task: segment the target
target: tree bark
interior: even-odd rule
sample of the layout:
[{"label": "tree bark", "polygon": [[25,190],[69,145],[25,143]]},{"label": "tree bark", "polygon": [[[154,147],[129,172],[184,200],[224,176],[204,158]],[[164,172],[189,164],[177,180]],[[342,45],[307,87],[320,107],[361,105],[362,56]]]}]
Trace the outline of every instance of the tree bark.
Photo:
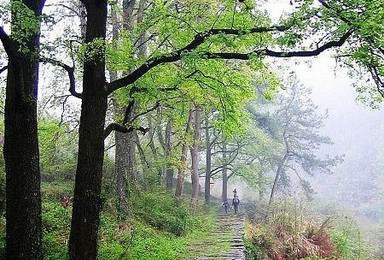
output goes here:
[{"label": "tree bark", "polygon": [[[127,170],[126,168],[128,164],[127,156],[123,156],[126,154],[126,134],[115,131],[115,167],[116,189],[119,209],[126,214],[128,211],[128,206],[127,185],[126,178]],[[117,12],[115,10],[111,10],[112,32],[112,40],[114,45],[118,41],[118,37],[119,33]],[[113,105],[116,118],[122,113],[121,109],[118,104],[116,100],[114,100]],[[115,81],[118,77],[117,72],[109,70],[110,81]]]},{"label": "tree bark", "polygon": [[116,184],[118,199],[118,204],[122,212],[127,213],[129,212],[128,206],[127,183],[126,177],[128,172],[129,164],[127,146],[127,133],[121,133],[116,131],[115,134],[115,168]]},{"label": "tree bark", "polygon": [[273,201],[274,195],[276,191],[277,187],[277,183],[279,179],[283,169],[285,163],[288,157],[288,153],[285,153],[284,157],[283,157],[282,161],[277,170],[276,173],[273,185],[271,191],[268,205],[271,205]]},{"label": "tree bark", "polygon": [[[177,186],[176,184],[175,196],[179,198],[182,196],[184,184],[185,174],[185,170],[187,162],[188,146],[187,141],[183,140],[181,156],[180,163],[181,166],[178,167]],[[193,110],[194,109],[190,108],[188,118],[187,120],[185,133],[188,134],[190,130],[192,124],[193,114]]]},{"label": "tree bark", "polygon": [[167,161],[166,166],[166,188],[171,190],[173,189],[173,185],[174,171],[172,168],[170,161],[169,163],[172,146],[171,144],[172,128],[172,121],[168,119],[165,132],[165,157]]},{"label": "tree bark", "polygon": [[[148,118],[149,131],[148,136],[150,138],[148,146],[149,146],[152,152],[154,160],[157,162],[158,160],[158,155],[157,150],[154,143],[154,137],[156,129],[155,128],[152,121],[152,117],[149,113]],[[162,168],[158,166],[156,166],[158,174],[158,184],[161,184],[162,182]]]},{"label": "tree bark", "polygon": [[222,200],[224,201],[228,199],[228,172],[227,172],[228,170],[226,166],[227,155],[226,150],[226,146],[224,143],[223,152],[223,161],[222,178]]},{"label": "tree bark", "polygon": [[123,3],[123,28],[127,30],[128,31],[132,31],[132,16],[136,0],[124,0]]},{"label": "tree bark", "polygon": [[[128,212],[128,208],[127,204],[128,200],[126,175],[129,179],[130,189],[135,188],[136,186],[137,178],[136,143],[135,141],[136,129],[132,133],[115,133],[115,141],[116,145],[115,158],[115,172],[117,179],[117,187],[119,191],[119,204],[124,212]],[[123,0],[123,28],[129,32],[133,32],[133,12],[136,0]],[[139,9],[137,13],[137,22],[140,23],[143,19],[143,11],[142,4],[143,0],[141,0],[139,4]],[[137,100],[133,106],[127,119],[129,123],[134,117],[135,111],[138,106]],[[143,56],[145,52],[145,45],[141,44],[139,50],[138,55]],[[118,114],[122,114],[121,108],[116,103],[115,110]],[[139,38],[139,43],[142,43],[142,34]]]},{"label": "tree bark", "polygon": [[210,141],[209,125],[208,116],[205,121],[205,127],[206,147],[206,166],[205,185],[205,202],[208,206],[210,203],[210,194],[211,188],[210,184],[212,165],[212,149]]},{"label": "tree bark", "polygon": [[[41,205],[39,154],[37,127],[37,103],[38,75],[39,67],[38,63],[40,32],[40,25],[38,25],[37,32],[23,41],[24,45],[28,52],[20,52],[21,45],[7,37],[3,30],[0,36],[8,56],[8,69],[6,89],[4,154],[6,177],[6,259],[26,259],[39,260],[43,259],[42,248]],[[22,3],[32,11],[38,20],[44,4],[42,0],[23,0]],[[24,33],[16,31],[23,28],[12,27],[13,33]],[[17,19],[12,15],[12,21]]]},{"label": "tree bark", "polygon": [[193,190],[191,200],[191,208],[196,209],[198,205],[198,201],[200,188],[199,182],[198,161],[199,144],[200,140],[200,130],[201,126],[200,121],[200,116],[201,110],[199,106],[194,107],[196,108],[194,119],[194,138],[193,145],[191,150],[192,168],[192,176],[191,174],[192,186]]},{"label": "tree bark", "polygon": [[[78,163],[76,173],[73,208],[71,229],[69,243],[69,260],[97,260],[99,216],[101,207],[100,197],[102,177],[102,171],[104,152],[104,129],[107,104],[107,92],[105,86],[105,66],[104,47],[100,47],[96,55],[89,57],[84,64],[83,83],[82,106],[79,130],[79,140]],[[83,0],[87,11],[86,41],[91,47],[94,40],[99,39],[105,40],[106,32],[107,4],[107,0]]]}]

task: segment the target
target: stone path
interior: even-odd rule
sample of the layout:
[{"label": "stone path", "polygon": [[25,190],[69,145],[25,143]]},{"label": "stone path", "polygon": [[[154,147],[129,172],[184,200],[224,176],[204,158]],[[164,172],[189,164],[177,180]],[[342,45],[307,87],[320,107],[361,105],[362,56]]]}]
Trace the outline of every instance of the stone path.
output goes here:
[{"label": "stone path", "polygon": [[227,214],[219,214],[217,218],[217,227],[212,233],[210,237],[205,239],[205,241],[199,241],[199,244],[193,245],[194,255],[199,255],[193,260],[245,260],[245,245],[243,240],[244,232],[244,215]]}]

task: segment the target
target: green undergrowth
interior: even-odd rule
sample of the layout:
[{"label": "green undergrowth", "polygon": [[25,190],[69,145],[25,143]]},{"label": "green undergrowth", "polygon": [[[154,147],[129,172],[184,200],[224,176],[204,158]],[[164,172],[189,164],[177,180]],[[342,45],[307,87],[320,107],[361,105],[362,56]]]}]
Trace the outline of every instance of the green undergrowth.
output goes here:
[{"label": "green undergrowth", "polygon": [[[100,222],[99,260],[116,260],[131,259],[150,260],[154,259],[161,260],[183,259],[188,253],[188,245],[209,235],[214,225],[214,214],[202,207],[195,213],[191,214],[187,201],[179,201],[166,191],[160,189],[152,192],[141,192],[131,196],[130,211],[127,215],[118,214],[114,199],[107,199],[103,200],[102,212]],[[44,259],[49,260],[62,260],[67,259],[67,248],[70,228],[71,206],[63,208],[56,192],[63,193],[62,189],[52,193],[52,187],[48,186],[49,191],[45,191],[43,206],[43,220],[44,234],[43,239]]]},{"label": "green undergrowth", "polygon": [[371,260],[375,259],[367,250],[366,245],[362,242],[360,230],[354,221],[349,218],[327,218],[321,222],[312,220],[299,214],[289,214],[292,212],[281,212],[254,223],[248,222],[246,226],[246,236],[247,260],[261,259],[280,260],[294,260],[298,259],[313,260],[335,260],[339,259],[346,260]]}]

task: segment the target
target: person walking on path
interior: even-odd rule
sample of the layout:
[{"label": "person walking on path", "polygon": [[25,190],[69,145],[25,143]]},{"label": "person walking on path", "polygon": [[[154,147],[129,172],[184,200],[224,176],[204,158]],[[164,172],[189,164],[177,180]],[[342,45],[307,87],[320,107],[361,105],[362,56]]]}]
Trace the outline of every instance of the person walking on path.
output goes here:
[{"label": "person walking on path", "polygon": [[222,208],[223,207],[226,214],[228,214],[229,204],[226,198],[222,204]]},{"label": "person walking on path", "polygon": [[239,213],[238,212],[240,201],[237,195],[233,198],[232,203],[232,204],[234,208],[235,213]]}]

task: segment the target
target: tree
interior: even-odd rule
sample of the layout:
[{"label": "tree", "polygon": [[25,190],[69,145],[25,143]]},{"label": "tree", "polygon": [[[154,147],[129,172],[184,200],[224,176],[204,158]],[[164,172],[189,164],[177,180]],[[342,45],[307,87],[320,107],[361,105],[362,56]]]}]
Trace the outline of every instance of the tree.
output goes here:
[{"label": "tree", "polygon": [[43,259],[42,248],[41,205],[39,155],[37,131],[37,102],[40,24],[41,15],[45,0],[24,0],[22,1],[11,1],[12,21],[12,34],[8,36],[0,26],[0,38],[8,57],[5,114],[4,154],[6,173],[6,199],[7,203],[6,212],[6,259]]},{"label": "tree", "polygon": [[[187,162],[188,148],[188,142],[187,138],[183,138],[182,141],[181,156],[179,165],[178,169],[177,182],[175,193],[176,197],[180,198],[183,192],[185,175],[184,177]],[[193,114],[193,110],[191,106],[188,113],[188,117],[186,125],[185,134],[188,135],[192,126]]]},{"label": "tree", "polygon": [[199,158],[199,144],[200,140],[201,122],[201,109],[198,104],[195,107],[195,111],[193,119],[194,134],[193,139],[193,144],[191,148],[192,170],[191,181],[192,179],[192,186],[193,192],[192,190],[191,206],[195,211],[198,205],[198,199],[200,190],[198,164]]},{"label": "tree", "polygon": [[279,184],[280,185],[287,185],[289,181],[289,173],[292,172],[297,176],[301,185],[306,193],[310,194],[312,190],[308,182],[301,175],[302,172],[311,175],[318,173],[331,173],[331,168],[342,161],[342,157],[338,156],[332,158],[327,155],[326,158],[319,158],[314,152],[319,149],[321,145],[326,145],[332,143],[329,137],[321,135],[319,129],[323,126],[323,122],[327,115],[326,114],[320,115],[316,112],[317,108],[309,97],[310,90],[297,82],[296,78],[293,77],[285,93],[276,99],[277,108],[272,115],[279,129],[279,139],[285,148],[277,160],[277,168],[269,200],[269,204],[271,204]]},{"label": "tree", "polygon": [[79,140],[78,163],[76,173],[71,230],[69,244],[69,260],[92,259],[97,259],[98,228],[99,224],[101,182],[102,178],[102,170],[104,155],[104,128],[107,106],[107,91],[105,87],[105,58],[104,54],[106,30],[107,10],[107,3],[105,0],[97,1],[94,0],[90,1],[85,0],[81,2],[85,5],[87,12],[86,37],[85,36],[86,52],[87,55],[84,63],[82,105],[79,132]]}]

